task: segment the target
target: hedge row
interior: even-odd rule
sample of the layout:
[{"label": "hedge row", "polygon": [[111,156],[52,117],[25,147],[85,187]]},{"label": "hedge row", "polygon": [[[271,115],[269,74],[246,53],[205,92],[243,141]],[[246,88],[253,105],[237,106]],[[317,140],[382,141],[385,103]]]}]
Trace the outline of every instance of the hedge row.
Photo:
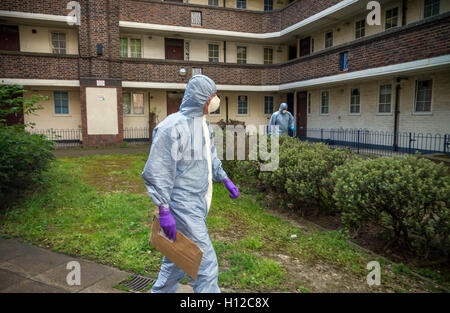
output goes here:
[{"label": "hedge row", "polygon": [[312,207],[324,214],[340,213],[342,222],[348,231],[353,231],[369,223],[384,227],[389,240],[396,240],[408,246],[418,254],[429,257],[432,250],[448,256],[448,251],[450,232],[450,217],[449,213],[450,195],[450,177],[447,172],[447,167],[416,156],[394,157],[382,157],[371,159],[364,159],[346,150],[332,149],[321,143],[309,143],[285,136],[280,137],[279,166],[274,172],[260,172],[258,163],[254,161],[225,161],[224,166],[229,176],[238,181],[252,182],[262,190],[284,196],[283,205],[288,205],[306,213]]}]

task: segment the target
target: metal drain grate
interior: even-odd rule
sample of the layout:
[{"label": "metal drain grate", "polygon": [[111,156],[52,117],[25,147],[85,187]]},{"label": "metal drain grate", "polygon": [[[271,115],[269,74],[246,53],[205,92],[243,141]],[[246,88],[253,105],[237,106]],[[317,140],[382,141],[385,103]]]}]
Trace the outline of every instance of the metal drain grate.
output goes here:
[{"label": "metal drain grate", "polygon": [[135,292],[141,292],[146,289],[149,285],[152,285],[155,281],[154,279],[147,277],[146,277],[139,275],[133,275],[131,280],[128,278],[123,281],[119,283],[119,285],[126,288],[130,291]]}]

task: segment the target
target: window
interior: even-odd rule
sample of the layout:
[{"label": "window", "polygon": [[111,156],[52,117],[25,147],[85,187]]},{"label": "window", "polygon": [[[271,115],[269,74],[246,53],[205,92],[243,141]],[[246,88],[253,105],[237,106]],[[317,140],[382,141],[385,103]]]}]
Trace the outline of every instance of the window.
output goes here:
[{"label": "window", "polygon": [[213,6],[218,6],[218,0],[208,0],[208,5]]},{"label": "window", "polygon": [[144,113],[144,94],[142,93],[135,93],[131,94],[134,96],[132,97],[133,103],[133,114],[138,115],[143,115]]},{"label": "window", "polygon": [[202,74],[202,68],[192,68],[192,76],[200,74]]},{"label": "window", "polygon": [[307,106],[307,114],[311,114],[311,93],[308,93]]},{"label": "window", "polygon": [[246,47],[238,46],[237,49],[237,63],[240,64],[246,64],[246,55],[247,49]]},{"label": "window", "polygon": [[391,28],[393,27],[397,27],[398,25],[398,7],[396,7],[385,11],[385,28],[386,30]]},{"label": "window", "polygon": [[66,54],[66,35],[65,33],[53,32],[51,33],[52,53],[57,54]]},{"label": "window", "polygon": [[219,62],[219,45],[217,44],[209,44],[208,47],[209,62]]},{"label": "window", "polygon": [[360,89],[358,88],[352,88],[351,91],[350,111],[350,114],[360,114]]},{"label": "window", "polygon": [[273,0],[264,0],[264,11],[272,11],[273,9]]},{"label": "window", "polygon": [[440,0],[424,0],[424,18],[430,17],[439,14]]},{"label": "window", "polygon": [[196,11],[191,11],[191,26],[201,26],[202,24],[202,12]]},{"label": "window", "polygon": [[131,97],[130,93],[123,93],[122,97],[123,103],[123,114],[131,114]]},{"label": "window", "polygon": [[20,51],[20,43],[19,28],[18,26],[10,25],[0,25],[0,50],[19,51]]},{"label": "window", "polygon": [[271,48],[264,48],[264,64],[273,64],[273,49]]},{"label": "window", "polygon": [[143,115],[144,113],[144,94],[142,93],[133,93],[125,92],[127,93],[123,93],[122,97],[123,103],[123,114],[128,115]]},{"label": "window", "polygon": [[323,91],[321,94],[321,108],[320,113],[323,114],[328,114],[329,112],[329,91]]},{"label": "window", "polygon": [[379,102],[378,113],[391,113],[392,92],[392,85],[390,84],[385,84],[380,86],[379,95]]},{"label": "window", "polygon": [[246,96],[238,96],[238,110],[237,114],[240,115],[247,115],[248,113],[248,97]]},{"label": "window", "polygon": [[142,56],[142,50],[141,39],[135,38],[120,38],[120,56],[122,57],[141,58]]},{"label": "window", "polygon": [[365,19],[358,21],[355,24],[355,39],[357,39],[365,36]]},{"label": "window", "polygon": [[416,114],[417,113],[431,113],[432,92],[433,82],[430,78],[426,80],[417,80],[416,83],[415,109]]},{"label": "window", "polygon": [[237,0],[236,3],[236,7],[239,8],[246,9],[246,0]]},{"label": "window", "polygon": [[189,41],[185,41],[185,57],[184,59],[188,61],[190,58],[190,43]]},{"label": "window", "polygon": [[128,38],[120,38],[120,57],[128,57]]},{"label": "window", "polygon": [[140,58],[142,57],[141,52],[141,39],[136,39],[130,38],[130,57],[133,58]]},{"label": "window", "polygon": [[264,114],[272,114],[273,112],[273,100],[274,100],[273,96],[265,96],[264,99]]},{"label": "window", "polygon": [[348,71],[348,52],[344,52],[340,54],[340,70],[343,71]]},{"label": "window", "polygon": [[54,110],[55,114],[69,114],[68,94],[68,92],[60,91],[54,91]]},{"label": "window", "polygon": [[325,34],[325,48],[328,48],[333,46],[333,32],[329,32]]}]

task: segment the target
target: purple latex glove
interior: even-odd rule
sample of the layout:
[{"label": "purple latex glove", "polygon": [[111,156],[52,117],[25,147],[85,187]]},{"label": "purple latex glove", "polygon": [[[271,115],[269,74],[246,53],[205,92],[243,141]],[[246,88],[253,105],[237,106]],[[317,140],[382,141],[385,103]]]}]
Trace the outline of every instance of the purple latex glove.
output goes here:
[{"label": "purple latex glove", "polygon": [[229,196],[233,199],[238,198],[239,194],[239,190],[233,183],[229,178],[225,178],[222,182],[224,183],[226,188],[227,188],[230,193]]},{"label": "purple latex glove", "polygon": [[160,205],[159,210],[159,222],[161,227],[168,238],[175,241],[176,239],[176,224],[175,220],[170,211],[170,209]]}]

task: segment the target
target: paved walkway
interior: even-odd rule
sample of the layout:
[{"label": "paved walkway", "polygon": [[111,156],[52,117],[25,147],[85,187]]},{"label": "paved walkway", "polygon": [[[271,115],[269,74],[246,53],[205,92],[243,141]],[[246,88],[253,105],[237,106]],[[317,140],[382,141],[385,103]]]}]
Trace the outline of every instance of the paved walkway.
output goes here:
[{"label": "paved walkway", "polygon": [[[87,293],[121,293],[125,292],[112,287],[131,275],[131,273],[90,261],[54,252],[12,239],[6,239],[0,238],[0,293],[74,293],[78,292]],[[66,267],[69,261],[77,261],[80,265],[81,280],[80,285],[71,286],[67,284],[66,278],[70,271]],[[177,292],[192,292],[191,286],[181,285]]]}]

